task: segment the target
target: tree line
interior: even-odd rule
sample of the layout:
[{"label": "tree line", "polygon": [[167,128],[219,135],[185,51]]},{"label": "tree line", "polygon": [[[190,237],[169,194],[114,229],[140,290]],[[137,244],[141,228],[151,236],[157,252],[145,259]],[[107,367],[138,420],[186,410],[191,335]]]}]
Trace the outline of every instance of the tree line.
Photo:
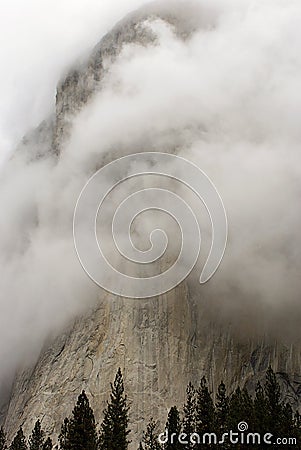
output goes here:
[{"label": "tree line", "polygon": [[[165,427],[152,417],[147,425],[137,450],[197,450],[205,448],[232,449],[262,449],[271,445],[257,440],[258,436],[262,436],[267,433],[271,436],[286,439],[280,443],[273,441],[273,448],[297,448],[301,438],[301,418],[298,411],[294,412],[289,403],[283,403],[281,389],[273,370],[268,368],[264,385],[258,382],[254,396],[250,395],[247,389],[238,388],[229,396],[225,384],[221,381],[214,401],[204,376],[196,389],[191,383],[187,386],[185,403],[181,411],[174,405],[168,412]],[[27,440],[21,427],[8,447],[5,431],[0,428],[0,450],[128,450],[130,442],[129,415],[130,408],[124,388],[123,377],[119,368],[111,387],[110,398],[105,409],[102,422],[98,430],[94,414],[85,391],[81,391],[70,417],[64,419],[58,439],[58,444],[54,446],[51,438],[46,436],[39,419]],[[234,444],[219,438],[225,434],[229,437],[229,430],[235,430],[238,441]],[[241,441],[249,437],[246,433],[250,433],[250,441]],[[245,429],[237,429],[239,423]]]}]

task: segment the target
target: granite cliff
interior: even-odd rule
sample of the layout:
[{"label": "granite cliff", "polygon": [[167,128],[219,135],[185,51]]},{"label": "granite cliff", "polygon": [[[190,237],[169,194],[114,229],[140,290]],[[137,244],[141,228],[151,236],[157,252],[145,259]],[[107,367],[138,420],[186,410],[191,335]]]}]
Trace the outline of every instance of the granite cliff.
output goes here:
[{"label": "granite cliff", "polygon": [[[165,417],[167,409],[175,403],[179,405],[183,403],[186,385],[190,381],[196,384],[205,373],[214,392],[219,381],[224,380],[230,390],[241,384],[253,389],[258,379],[263,377],[266,369],[271,364],[283,386],[286,396],[295,407],[301,403],[301,356],[299,344],[287,344],[256,337],[240,338],[227,326],[222,327],[202,313],[202,305],[190,294],[188,285],[184,283],[171,292],[154,299],[140,301],[117,298],[100,291],[98,305],[74,321],[57,337],[46,342],[35,366],[20,368],[14,382],[6,415],[5,427],[12,437],[21,424],[27,433],[39,417],[45,427],[54,437],[58,432],[62,419],[69,414],[80,391],[85,389],[91,400],[97,419],[101,421],[101,414],[109,393],[109,386],[119,365],[123,370],[126,388],[131,404],[132,449],[136,446],[146,422],[151,416]],[[24,139],[17,151],[26,153],[31,161],[53,151],[59,159],[69,135],[73,118],[102,86],[107,72],[124,45],[129,43],[143,46],[156,45],[156,37],[145,22],[158,19],[170,24],[183,40],[203,23],[196,15],[189,15],[182,6],[176,12],[153,5],[129,16],[122,21],[100,41],[86,61],[78,63],[59,84],[57,90],[55,115]]]}]

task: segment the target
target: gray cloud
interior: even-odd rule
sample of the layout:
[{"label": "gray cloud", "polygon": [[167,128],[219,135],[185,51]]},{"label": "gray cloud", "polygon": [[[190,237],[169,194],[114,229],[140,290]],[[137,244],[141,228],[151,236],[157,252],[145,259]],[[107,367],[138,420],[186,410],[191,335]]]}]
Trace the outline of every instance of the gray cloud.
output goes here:
[{"label": "gray cloud", "polygon": [[[224,200],[228,213],[230,229],[229,244],[222,266],[210,283],[203,288],[203,292],[227,319],[254,311],[269,311],[274,318],[284,311],[299,311],[300,275],[300,214],[298,208],[300,196],[300,126],[301,106],[300,71],[301,67],[300,30],[301,7],[298,1],[199,1],[200,28],[184,41],[175,35],[173,28],[158,19],[147,24],[158,36],[157,44],[148,48],[127,44],[107,75],[102,89],[74,120],[70,138],[57,165],[51,157],[28,164],[21,153],[2,169],[0,200],[2,205],[0,247],[1,284],[0,357],[11,369],[22,356],[38,351],[44,338],[96,299],[100,292],[86,276],[79,265],[73,248],[72,233],[72,216],[76,198],[87,179],[102,163],[105,155],[115,152],[120,155],[145,150],[175,151],[197,163],[214,181]],[[35,120],[45,113],[51,102],[49,94],[60,71],[67,67],[62,62],[65,47],[44,91],[46,102],[40,103]],[[26,102],[23,96],[17,122],[18,134],[23,127],[34,125],[24,114]],[[96,27],[91,34],[87,33],[84,47],[96,40]],[[106,25],[117,15],[114,6],[114,13],[108,9]],[[204,23],[202,9],[211,11]],[[77,53],[69,36],[74,58]],[[135,5],[128,2],[124,11]],[[57,44],[64,38],[59,33]],[[7,129],[14,135],[14,126]]]},{"label": "gray cloud", "polygon": [[58,80],[78,58],[83,57],[92,46],[97,43],[102,35],[107,32],[123,15],[146,2],[142,0],[118,0],[113,3],[108,0],[72,0],[65,0],[54,2],[47,0],[40,2],[36,0],[14,0],[1,2],[0,26],[1,33],[0,59],[2,68],[0,76],[0,163],[18,141],[29,129],[37,126],[53,109],[55,98],[55,90]]}]

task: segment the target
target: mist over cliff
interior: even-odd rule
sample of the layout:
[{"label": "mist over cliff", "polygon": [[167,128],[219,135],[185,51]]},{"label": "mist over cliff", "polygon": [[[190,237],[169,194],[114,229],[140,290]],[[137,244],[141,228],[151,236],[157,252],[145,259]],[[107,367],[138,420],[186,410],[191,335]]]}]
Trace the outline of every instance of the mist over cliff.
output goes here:
[{"label": "mist over cliff", "polygon": [[[252,335],[255,331],[249,320],[256,321],[257,331],[293,341],[300,339],[300,219],[299,203],[301,186],[300,141],[301,92],[300,85],[301,56],[300,47],[300,31],[301,7],[298,1],[205,1],[155,3],[127,17],[92,50],[91,46],[105,34],[108,24],[117,19],[117,9],[106,16],[111,18],[98,30],[94,19],[91,35],[85,30],[85,45],[72,51],[67,64],[61,62],[65,53],[58,50],[60,62],[47,80],[48,86],[37,89],[48,97],[59,72],[64,72],[58,84],[55,109],[51,113],[50,101],[26,116],[28,101],[21,101],[19,121],[32,127],[42,113],[50,115],[38,129],[28,134],[0,170],[0,200],[2,207],[0,222],[1,313],[0,320],[0,384],[10,378],[18,365],[35,359],[46,339],[58,333],[69,321],[96,304],[101,293],[82,270],[74,250],[72,231],[72,218],[77,197],[89,177],[102,165],[118,156],[143,151],[174,152],[195,162],[212,178],[223,198],[229,219],[229,243],[223,263],[214,278],[204,288],[193,282],[200,272],[200,264],[189,280],[195,301],[202,301],[209,317],[225,323],[232,322],[238,331]],[[140,2],[127,2],[120,16],[138,6]],[[42,62],[34,60],[38,71],[42,69]],[[76,57],[73,68],[68,72],[67,68]]]}]

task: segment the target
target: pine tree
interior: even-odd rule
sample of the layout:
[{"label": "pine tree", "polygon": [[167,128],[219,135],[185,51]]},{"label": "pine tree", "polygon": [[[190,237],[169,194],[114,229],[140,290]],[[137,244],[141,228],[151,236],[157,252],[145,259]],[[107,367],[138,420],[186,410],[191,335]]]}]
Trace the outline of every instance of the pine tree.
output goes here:
[{"label": "pine tree", "polygon": [[43,450],[44,436],[44,432],[42,429],[40,421],[38,420],[35,424],[34,428],[30,437],[29,438],[29,450]]},{"label": "pine tree", "polygon": [[246,420],[246,417],[243,417],[242,413],[243,407],[243,396],[240,388],[239,386],[231,396],[229,402],[229,413],[227,423],[227,428],[233,430],[237,429],[237,424],[243,420]]},{"label": "pine tree", "polygon": [[21,426],[11,444],[9,448],[9,450],[27,450],[26,440],[24,435],[22,427]]},{"label": "pine tree", "polygon": [[189,443],[184,445],[183,445],[182,449],[189,450],[193,449],[193,445],[190,440],[190,436],[195,432],[196,420],[196,394],[193,384],[189,383],[186,390],[186,403],[184,404],[183,411],[184,415],[183,420],[183,433],[187,436],[185,439]]},{"label": "pine tree", "polygon": [[76,405],[73,410],[71,419],[69,420],[67,436],[67,447],[71,450],[97,450],[97,436],[95,420],[93,411],[89,404],[89,401],[84,390],[78,397]]},{"label": "pine tree", "polygon": [[[203,434],[208,433],[212,433],[216,431],[215,409],[211,394],[208,389],[207,382],[204,376],[201,381],[200,385],[197,391],[196,406],[196,431],[201,438],[201,443]],[[196,444],[195,449],[207,448],[210,445],[205,445],[201,444]]]},{"label": "pine tree", "polygon": [[6,435],[2,426],[0,429],[0,450],[5,450],[7,449],[6,440]]},{"label": "pine tree", "polygon": [[267,414],[267,401],[265,395],[264,390],[260,382],[259,381],[256,387],[254,403],[254,428],[257,432],[262,434],[266,433],[268,429]]},{"label": "pine tree", "polygon": [[241,421],[247,421],[250,429],[254,429],[254,402],[247,389],[245,388],[242,390],[238,387],[234,393],[231,396],[229,400],[229,412],[227,424],[227,427],[234,430]]},{"label": "pine tree", "polygon": [[221,382],[218,388],[217,397],[216,407],[217,425],[218,425],[220,434],[223,434],[226,430],[226,424],[228,419],[229,409],[229,399],[227,395],[225,383]]},{"label": "pine tree", "polygon": [[294,418],[294,421],[295,435],[297,439],[297,442],[300,442],[301,440],[301,417],[299,411],[296,411]]},{"label": "pine tree", "polygon": [[288,436],[293,437],[295,434],[295,424],[293,411],[291,406],[289,403],[285,403],[287,404],[283,405],[282,413],[281,428],[278,433],[284,436]]},{"label": "pine tree", "polygon": [[[230,397],[229,402],[229,408],[228,417],[226,423],[226,429],[236,431],[239,423],[242,422],[247,422],[250,430],[251,431],[255,432],[254,425],[254,407],[253,400],[245,387],[242,391],[239,386]],[[236,449],[242,449],[246,447],[240,444],[236,444]],[[223,448],[231,448],[230,443],[228,445],[225,443]]]},{"label": "pine tree", "polygon": [[254,413],[254,403],[253,399],[246,388],[244,388],[242,392],[242,404],[241,417],[243,421],[247,421],[251,429],[254,429],[255,422]]},{"label": "pine tree", "polygon": [[176,406],[175,406],[170,409],[167,420],[166,425],[166,429],[168,433],[168,440],[166,444],[165,445],[165,450],[178,450],[183,449],[182,444],[180,444],[178,439],[179,435],[181,432],[181,424],[179,412]]},{"label": "pine tree", "polygon": [[[143,434],[143,437],[142,441],[144,445],[144,449],[145,450],[162,450],[162,447],[159,442],[158,439],[160,432],[158,428],[158,423],[156,422],[151,418],[151,419],[147,426],[146,430]],[[140,444],[142,449],[143,449],[143,448],[142,444]]]},{"label": "pine tree", "polygon": [[[229,397],[228,397],[225,384],[221,382],[218,388],[216,397],[215,414],[216,425],[215,432],[220,436],[227,432],[228,432],[227,425],[229,421]],[[219,444],[219,448],[222,450],[231,448],[229,443],[227,440],[224,444]]]},{"label": "pine tree", "polygon": [[53,444],[51,438],[48,437],[45,441],[43,445],[42,450],[52,450],[53,448]]},{"label": "pine tree", "polygon": [[65,418],[63,423],[61,427],[61,431],[58,438],[59,442],[59,449],[62,450],[70,450],[69,439],[69,419],[67,418]]},{"label": "pine tree", "polygon": [[[279,436],[288,436],[291,438],[295,438],[298,444],[299,441],[300,443],[300,433],[296,425],[296,415],[294,415],[293,410],[290,404],[286,403],[287,404],[282,404],[282,417],[280,421],[280,428],[277,434]],[[295,449],[296,445],[291,446],[289,445],[285,447],[288,449]],[[283,446],[277,446],[274,448],[283,448]]]},{"label": "pine tree", "polygon": [[295,427],[298,429],[301,429],[301,416],[298,410],[295,412],[294,419],[295,423]]},{"label": "pine tree", "polygon": [[265,390],[267,411],[267,424],[269,432],[276,435],[278,434],[281,428],[283,405],[281,399],[281,390],[275,374],[270,366],[266,374],[266,380],[264,390]]},{"label": "pine tree", "polygon": [[114,382],[111,386],[110,402],[108,402],[107,407],[104,413],[104,418],[101,426],[99,440],[99,446],[100,450],[127,450],[130,442],[127,435],[131,432],[128,429],[128,423],[129,421],[128,416],[129,408],[127,405],[127,397],[124,392],[124,387],[122,374],[119,367]]}]

